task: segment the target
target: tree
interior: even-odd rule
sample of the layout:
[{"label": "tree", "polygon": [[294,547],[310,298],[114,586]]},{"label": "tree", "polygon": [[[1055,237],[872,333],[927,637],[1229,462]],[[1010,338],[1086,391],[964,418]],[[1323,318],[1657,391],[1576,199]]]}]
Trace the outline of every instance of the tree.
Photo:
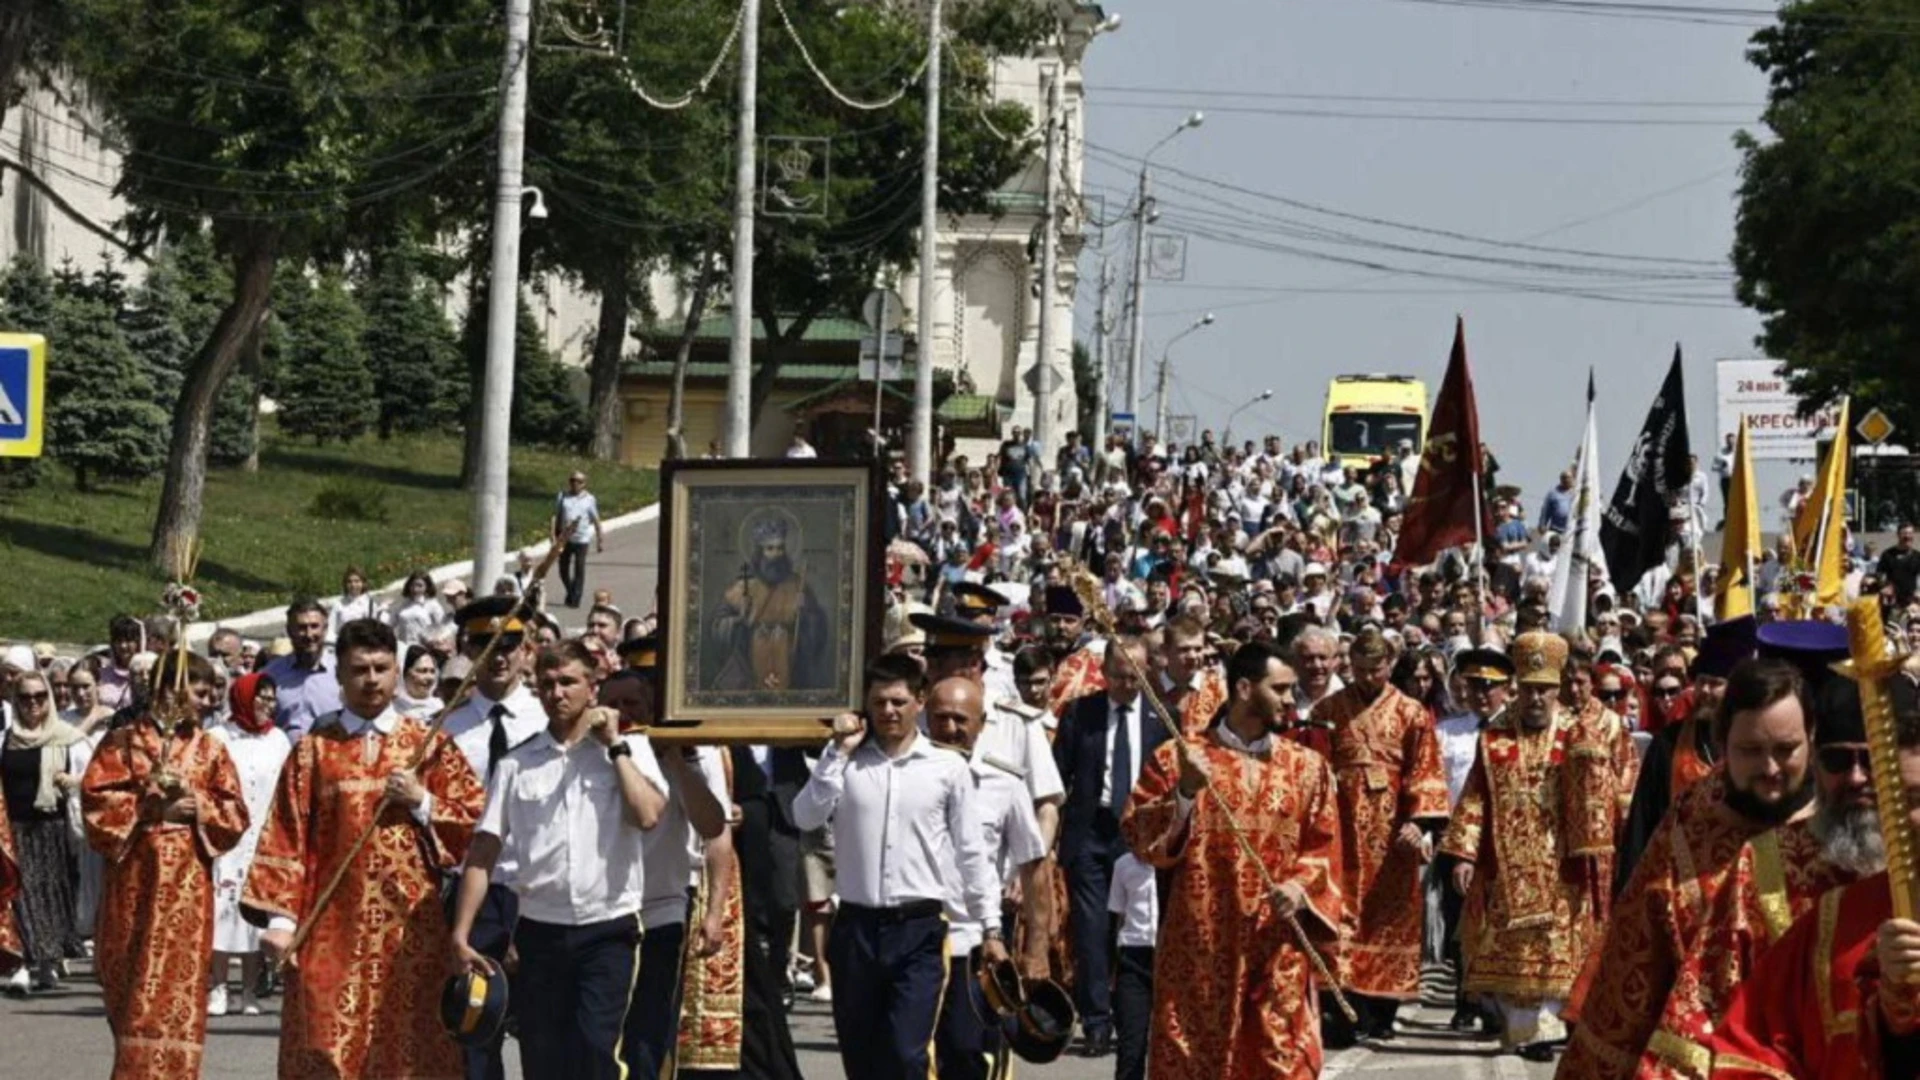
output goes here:
[{"label": "tree", "polygon": [[[168,416],[176,408],[196,346],[208,337],[232,291],[231,278],[217,256],[204,228],[168,236],[151,262],[146,277],[125,301],[120,316],[131,346],[147,365],[155,390],[155,401]],[[209,446],[209,461],[223,465],[240,465],[250,460],[255,452],[259,370],[245,358],[215,402]]]},{"label": "tree", "polygon": [[311,437],[318,443],[350,440],[366,432],[379,417],[374,382],[363,344],[366,321],[340,273],[332,270],[322,273],[289,329],[288,361],[278,382],[279,426],[286,434]]},{"label": "tree", "polygon": [[1748,58],[1770,78],[1769,104],[1762,118],[1774,136],[1766,141],[1744,132],[1739,138],[1744,164],[1733,253],[1738,298],[1764,317],[1758,345],[1785,364],[1791,386],[1809,411],[1845,393],[1872,401],[1905,431],[1920,423],[1920,278],[1920,206],[1911,195],[1920,185],[1920,137],[1911,120],[1920,109],[1920,37],[1886,30],[1887,23],[1920,16],[1920,1],[1888,0],[1869,9],[1852,0],[1807,0],[1781,8],[1778,24],[1755,34]]},{"label": "tree", "polygon": [[214,248],[231,267],[233,292],[186,369],[148,556],[164,572],[182,566],[197,540],[215,402],[259,333],[279,261],[340,252],[372,233],[369,222],[441,209],[438,197],[488,143],[501,56],[496,5],[478,0],[333,0],[325,4],[260,4],[245,0],[184,0],[159,6],[140,0],[67,0],[75,23],[66,62],[99,98],[125,154],[118,190],[131,207],[126,223],[137,243],[197,229],[210,220]]},{"label": "tree", "polygon": [[459,415],[447,407],[452,389],[446,384],[465,377],[457,343],[439,302],[424,285],[419,270],[418,244],[403,238],[371,253],[358,293],[366,317],[362,345],[372,376],[378,411],[376,426],[382,440],[395,434],[448,427]]},{"label": "tree", "polygon": [[47,369],[47,452],[74,470],[77,488],[86,492],[96,479],[140,479],[157,471],[164,460],[166,415],[154,402],[149,372],[128,344],[118,320],[115,299],[123,297],[117,275],[105,271],[91,281],[69,265],[55,275],[49,343],[54,359]]},{"label": "tree", "polygon": [[[513,442],[575,450],[582,448],[588,436],[588,419],[571,385],[571,373],[551,355],[535,315],[523,294],[516,317],[514,380],[510,431]],[[473,284],[474,301],[468,308],[462,334],[462,348],[470,371],[484,371],[487,333],[487,285],[482,279]],[[479,426],[480,397],[476,392],[471,402],[467,423],[470,447]]]}]

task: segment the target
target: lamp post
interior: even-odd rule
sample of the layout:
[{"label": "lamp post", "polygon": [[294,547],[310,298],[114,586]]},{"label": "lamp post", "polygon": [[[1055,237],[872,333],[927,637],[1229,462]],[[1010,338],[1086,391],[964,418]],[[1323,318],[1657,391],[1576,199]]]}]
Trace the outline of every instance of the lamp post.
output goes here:
[{"label": "lamp post", "polygon": [[1235,409],[1229,416],[1224,429],[1221,441],[1224,446],[1230,442],[1233,421],[1239,414],[1256,405],[1270,400],[1274,395],[1274,390],[1266,389],[1249,401]]},{"label": "lamp post", "polygon": [[1143,155],[1138,181],[1138,188],[1133,215],[1135,223],[1135,244],[1132,289],[1132,319],[1129,345],[1126,400],[1129,415],[1134,416],[1135,440],[1137,444],[1140,426],[1138,419],[1140,369],[1144,330],[1144,311],[1143,296],[1146,273],[1146,244],[1145,229],[1157,216],[1151,206],[1149,165],[1154,154],[1184,132],[1199,127],[1204,121],[1204,114],[1197,111],[1191,114]]},{"label": "lamp post", "polygon": [[1184,330],[1173,337],[1164,346],[1158,372],[1155,435],[1160,444],[1164,446],[1167,440],[1168,405],[1168,383],[1170,350],[1179,340],[1213,324],[1215,320],[1215,315],[1209,311]]}]

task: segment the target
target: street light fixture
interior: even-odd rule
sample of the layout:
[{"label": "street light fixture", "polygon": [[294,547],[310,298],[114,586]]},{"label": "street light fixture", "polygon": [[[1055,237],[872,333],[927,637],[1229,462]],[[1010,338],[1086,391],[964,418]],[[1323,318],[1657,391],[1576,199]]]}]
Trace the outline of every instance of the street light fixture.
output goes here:
[{"label": "street light fixture", "polygon": [[1185,337],[1211,325],[1216,321],[1213,312],[1207,312],[1188,327],[1170,339],[1164,347],[1158,374],[1156,429],[1156,437],[1164,445],[1167,438],[1168,406],[1168,379],[1170,352],[1173,345]]},{"label": "street light fixture", "polygon": [[1127,413],[1133,420],[1136,433],[1141,429],[1138,419],[1140,369],[1144,336],[1144,286],[1146,274],[1146,229],[1156,216],[1150,193],[1149,167],[1153,155],[1182,133],[1202,126],[1205,118],[1203,112],[1195,111],[1188,116],[1172,131],[1156,143],[1142,156],[1134,211],[1135,235],[1134,267],[1131,296],[1133,306],[1128,358],[1126,393]]},{"label": "street light fixture", "polygon": [[1224,446],[1230,443],[1233,422],[1241,413],[1254,406],[1270,400],[1274,395],[1274,390],[1266,389],[1249,401],[1237,408],[1229,415],[1222,434],[1222,445]]}]

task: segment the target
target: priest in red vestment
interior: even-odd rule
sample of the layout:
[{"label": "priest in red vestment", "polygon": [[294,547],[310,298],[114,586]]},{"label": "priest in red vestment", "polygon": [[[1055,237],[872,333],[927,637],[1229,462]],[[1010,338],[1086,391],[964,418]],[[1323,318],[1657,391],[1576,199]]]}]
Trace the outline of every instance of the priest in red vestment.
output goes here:
[{"label": "priest in red vestment", "polygon": [[[1727,751],[1725,764],[1681,796],[1648,847],[1611,915],[1605,945],[1596,955],[1594,979],[1560,1073],[1585,1080],[1617,1078],[1706,1078],[1711,1057],[1708,1046],[1715,1022],[1761,953],[1827,890],[1854,880],[1864,868],[1840,849],[1833,860],[1824,855],[1822,837],[1843,835],[1873,803],[1857,694],[1850,711],[1830,693],[1811,709],[1798,671],[1781,659],[1747,660],[1730,674],[1714,737]],[[1816,749],[1806,748],[1817,715]]]},{"label": "priest in red vestment", "polygon": [[1338,976],[1360,1019],[1352,1026],[1336,1008],[1323,1009],[1329,1047],[1351,1046],[1358,1037],[1392,1038],[1399,1004],[1418,1000],[1425,908],[1421,877],[1435,838],[1449,819],[1448,791],[1434,727],[1423,705],[1388,683],[1394,657],[1387,641],[1377,629],[1365,629],[1350,643],[1350,681],[1344,688],[1313,706],[1314,731],[1324,731],[1337,782],[1342,834],[1341,892],[1345,900]]},{"label": "priest in red vestment", "polygon": [[12,902],[23,886],[17,857],[14,852],[12,830],[4,799],[0,799],[0,976],[10,976],[25,963],[26,954],[19,930],[12,913]]},{"label": "priest in red vestment", "polygon": [[[1338,802],[1333,774],[1323,758],[1276,734],[1290,719],[1296,673],[1266,644],[1242,645],[1229,664],[1230,699],[1222,717],[1199,737],[1165,742],[1142,770],[1122,822],[1123,835],[1137,857],[1164,872],[1163,915],[1154,962],[1154,994],[1149,1072],[1157,1080],[1310,1080],[1322,1065],[1314,967],[1289,919],[1295,920],[1330,966],[1337,949],[1342,912]],[[1229,813],[1237,820],[1266,874],[1251,862],[1226,821]]]},{"label": "priest in red vestment", "polygon": [[250,822],[236,769],[222,744],[201,726],[217,700],[213,668],[202,656],[168,652],[157,669],[153,711],[104,737],[82,779],[82,806],[88,843],[105,861],[101,905],[95,929],[96,963],[115,1050],[115,1080],[191,1080],[200,1076],[207,1018],[206,968],[214,931],[213,863],[238,843]]},{"label": "priest in red vestment", "polygon": [[[1884,871],[1827,893],[1758,962],[1734,995],[1712,1038],[1713,1080],[1882,1080],[1920,1076],[1920,923],[1892,918],[1892,882]],[[1888,682],[1895,704],[1899,767],[1910,829],[1920,829],[1920,714],[1912,684],[1898,675]],[[1920,905],[1920,890],[1908,881],[1903,885]]]},{"label": "priest in red vestment", "polygon": [[1170,618],[1161,632],[1168,690],[1163,694],[1163,700],[1172,714],[1180,718],[1183,735],[1190,737],[1200,734],[1227,702],[1225,680],[1220,670],[1205,661],[1208,650],[1206,626],[1190,614]]},{"label": "priest in red vestment", "polygon": [[1516,696],[1481,732],[1477,757],[1439,850],[1450,862],[1452,885],[1465,899],[1461,933],[1466,992],[1489,997],[1502,1018],[1502,1044],[1533,1060],[1548,1060],[1567,1034],[1560,1015],[1585,955],[1598,944],[1604,907],[1603,857],[1613,849],[1618,794],[1610,740],[1557,703],[1569,647],[1559,636],[1537,631],[1517,636],[1509,650],[1519,679]]},{"label": "priest in red vestment", "polygon": [[[273,959],[286,956],[296,924],[315,924],[298,954],[290,958],[279,1054],[281,1080],[364,1077],[456,1080],[463,1072],[460,1052],[437,1018],[448,930],[439,892],[443,876],[460,866],[486,795],[463,755],[449,739],[395,712],[392,703],[399,672],[393,630],[369,618],[343,625],[336,644],[343,709],[319,720],[284,765],[242,898],[244,914],[267,928],[262,943]],[[325,911],[314,912],[315,901],[369,823],[373,837],[349,865]],[[430,750],[416,773],[412,766],[423,746]]]}]

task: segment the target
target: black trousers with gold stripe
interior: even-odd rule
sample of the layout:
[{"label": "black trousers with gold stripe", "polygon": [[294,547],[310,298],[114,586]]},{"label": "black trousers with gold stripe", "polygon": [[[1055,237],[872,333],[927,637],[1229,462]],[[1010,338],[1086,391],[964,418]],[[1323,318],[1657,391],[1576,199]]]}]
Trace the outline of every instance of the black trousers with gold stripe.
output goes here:
[{"label": "black trousers with gold stripe", "polygon": [[642,929],[638,913],[576,927],[520,919],[513,938],[520,957],[520,972],[513,988],[524,1077],[534,1080],[621,1080],[626,1074],[620,1059],[622,1033],[638,966]]},{"label": "black trousers with gold stripe", "polygon": [[828,941],[829,964],[834,974],[832,1009],[841,1058],[848,1080],[930,1080],[934,1075],[934,1041],[948,974],[947,943],[948,926],[941,902],[928,900],[886,909],[866,908],[843,902],[836,913]]}]

